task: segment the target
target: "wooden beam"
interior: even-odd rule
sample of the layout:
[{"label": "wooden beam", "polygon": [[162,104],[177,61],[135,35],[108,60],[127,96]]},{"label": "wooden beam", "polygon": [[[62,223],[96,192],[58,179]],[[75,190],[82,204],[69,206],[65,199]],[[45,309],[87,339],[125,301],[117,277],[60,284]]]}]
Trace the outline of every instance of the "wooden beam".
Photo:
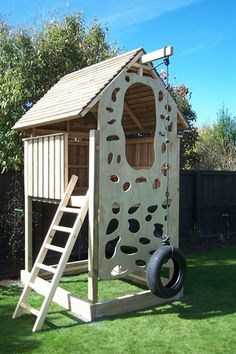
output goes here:
[{"label": "wooden beam", "polygon": [[92,110],[89,111],[93,116],[97,121],[97,112],[96,112]]},{"label": "wooden beam", "polygon": [[141,57],[140,62],[143,64],[166,57],[173,55],[173,47],[171,46],[167,46],[163,48],[152,52],[147,54],[145,54]]},{"label": "wooden beam", "polygon": [[91,307],[92,312],[91,314],[92,320],[96,318],[110,316],[118,315],[130,312],[138,311],[147,308],[164,304],[172,302],[177,300],[181,300],[183,297],[183,293],[182,291],[172,298],[160,298],[154,295],[148,290],[137,293],[106,301],[95,304]]},{"label": "wooden beam", "polygon": [[[32,161],[28,161],[32,156],[32,145],[31,143],[29,147],[27,143],[28,142],[24,142],[24,174],[25,204],[24,209],[25,207],[25,270],[27,271],[31,271],[32,267],[33,256],[32,241],[32,199],[29,195],[32,190],[31,191],[32,185]],[[31,153],[28,153],[30,149]]]},{"label": "wooden beam", "polygon": [[99,184],[99,134],[100,132],[96,130],[92,130],[90,133],[89,154],[89,238],[88,261],[88,300],[93,304],[98,302],[98,273],[99,251],[99,230],[98,214],[99,192],[98,188]]},{"label": "wooden beam", "polygon": [[136,68],[137,69],[141,68],[145,71],[149,71],[153,70],[152,66],[151,65],[147,65],[136,62],[136,63],[133,64],[132,68]]},{"label": "wooden beam", "polygon": [[141,67],[139,68],[138,69],[138,75],[143,76],[143,68]]},{"label": "wooden beam", "polygon": [[73,131],[62,130],[58,129],[59,130],[53,129],[43,129],[37,128],[39,129],[35,129],[35,132],[36,136],[46,135],[57,134],[63,133],[67,133],[71,136],[80,137],[89,137],[89,132]]},{"label": "wooden beam", "polygon": [[26,194],[25,197],[25,270],[29,272],[31,271],[32,267],[33,260],[32,233],[32,198],[30,197]]},{"label": "wooden beam", "polygon": [[[70,311],[74,314],[79,318],[85,322],[91,322],[91,315],[90,304],[86,301],[81,299],[67,291],[59,287],[56,288],[55,294],[52,301],[62,307]],[[47,281],[37,276],[35,280],[31,285],[32,289],[33,289],[38,293],[44,296],[47,296],[50,289],[50,283]],[[21,271],[21,281],[25,284],[29,279],[30,275],[31,274],[25,271]]]},{"label": "wooden beam", "polygon": [[142,125],[134,113],[130,108],[128,104],[126,103],[128,102],[124,102],[124,105],[125,109],[131,118],[135,123],[140,130],[140,131],[144,132],[144,129]]}]

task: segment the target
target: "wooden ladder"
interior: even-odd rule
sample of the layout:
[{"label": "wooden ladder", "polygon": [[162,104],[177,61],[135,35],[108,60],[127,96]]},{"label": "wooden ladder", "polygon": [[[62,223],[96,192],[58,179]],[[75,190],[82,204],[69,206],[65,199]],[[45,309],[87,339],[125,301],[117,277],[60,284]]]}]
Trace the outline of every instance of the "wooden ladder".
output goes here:
[{"label": "wooden ladder", "polygon": [[[78,176],[73,175],[64,194],[56,212],[50,227],[40,250],[29,277],[26,283],[12,318],[14,319],[20,316],[23,308],[37,317],[32,330],[34,332],[39,331],[42,327],[50,304],[53,298],[60,280],[63,274],[67,262],[71,253],[76,240],[88,210],[88,191],[80,206],[77,208],[67,206],[74,188],[78,179]],[[35,309],[26,303],[26,301],[32,289],[34,289],[34,282],[41,269],[53,274],[48,293],[45,297],[39,310]],[[52,250],[61,254],[57,267],[50,266],[43,263],[48,250]],[[77,214],[73,227],[69,228],[69,227],[60,226],[59,224],[64,213],[72,213]],[[61,247],[51,244],[56,231],[65,232],[67,239],[65,246]]]}]

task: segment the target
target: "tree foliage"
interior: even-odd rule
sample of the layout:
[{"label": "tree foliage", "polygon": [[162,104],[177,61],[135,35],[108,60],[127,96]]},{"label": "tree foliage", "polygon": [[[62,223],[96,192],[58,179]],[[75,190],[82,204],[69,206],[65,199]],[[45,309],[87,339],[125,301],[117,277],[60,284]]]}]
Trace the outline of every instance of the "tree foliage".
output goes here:
[{"label": "tree foliage", "polygon": [[180,131],[180,133],[182,136],[180,148],[180,164],[181,168],[190,169],[196,169],[198,165],[199,158],[196,152],[196,145],[198,138],[198,131],[195,125],[196,119],[197,118],[196,114],[193,110],[190,103],[191,94],[188,88],[183,84],[176,87],[171,87],[171,93],[177,105],[180,112],[182,113],[188,124],[188,128],[184,130]]},{"label": "tree foliage", "polygon": [[21,134],[11,129],[15,122],[37,101],[42,97],[47,90],[66,74],[106,59],[117,54],[117,48],[109,44],[106,39],[107,30],[102,27],[100,23],[96,22],[87,28],[81,13],[77,13],[72,15],[67,15],[61,20],[52,20],[41,24],[41,30],[37,29],[13,28],[5,22],[0,23],[0,135],[0,170],[5,171],[11,169],[17,170],[21,168],[22,164]]},{"label": "tree foliage", "polygon": [[217,121],[211,126],[203,126],[199,131],[199,140],[196,146],[196,151],[199,156],[199,169],[216,170],[229,170],[233,171],[236,170],[236,117],[232,117],[232,116],[224,106],[218,111],[217,117]]}]

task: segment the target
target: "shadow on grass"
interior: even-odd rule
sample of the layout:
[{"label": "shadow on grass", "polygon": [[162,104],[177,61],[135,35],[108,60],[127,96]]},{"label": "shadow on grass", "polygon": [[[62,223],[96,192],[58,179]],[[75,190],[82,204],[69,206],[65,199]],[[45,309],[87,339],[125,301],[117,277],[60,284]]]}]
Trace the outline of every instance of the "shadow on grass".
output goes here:
[{"label": "shadow on grass", "polygon": [[[18,318],[14,320],[12,319],[12,315],[15,309],[16,304],[22,291],[22,289],[16,286],[0,286],[0,348],[0,354],[13,353],[23,353],[32,352],[41,346],[41,334],[37,335],[32,333],[32,329],[36,318],[30,314],[24,313]],[[42,334],[52,330],[73,327],[83,325],[84,323],[80,321],[74,316],[66,310],[58,311],[50,311],[41,332]],[[1,302],[4,298],[4,303]]]},{"label": "shadow on grass", "polygon": [[202,319],[231,314],[236,312],[236,304],[235,300],[236,296],[236,287],[235,283],[236,273],[236,266],[221,266],[219,267],[208,267],[203,269],[202,267],[196,267],[190,271],[188,276],[193,278],[192,280],[186,282],[183,301],[179,302],[175,302],[166,307],[155,308],[152,312],[156,314],[160,313],[163,314],[177,313],[181,319]]},{"label": "shadow on grass", "polygon": [[48,316],[45,321],[45,326],[44,326],[42,331],[45,332],[57,329],[68,328],[84,325],[87,323],[83,322],[71,313],[66,310],[62,310],[60,311],[54,311],[48,314]]},{"label": "shadow on grass", "polygon": [[32,328],[34,319],[26,315],[24,315],[18,319],[13,321],[12,316],[15,306],[15,305],[4,304],[4,305],[0,307],[0,316],[1,320],[0,329],[0,353],[23,353],[32,352],[37,349],[40,345],[40,341],[36,337],[32,336]]},{"label": "shadow on grass", "polygon": [[217,253],[216,256],[211,258],[209,255],[201,255],[198,260],[196,256],[189,260],[189,264],[187,278],[184,291],[184,296],[183,300],[147,310],[122,316],[123,317],[129,317],[150,316],[160,314],[177,314],[180,318],[193,320],[204,319],[236,313],[236,257],[236,249],[234,249],[234,253],[228,254],[222,253],[221,255]]},{"label": "shadow on grass", "polygon": [[[118,318],[131,318],[173,314],[177,314],[180,318],[190,320],[197,320],[228,315],[236,312],[236,252],[235,248],[224,252],[219,252],[196,255],[188,259],[188,273],[183,300],[158,307],[133,313],[123,315],[100,320],[112,321]],[[39,336],[33,336],[31,331],[35,320],[33,316],[27,314],[14,321],[10,319],[19,296],[22,290],[16,286],[7,287],[3,286],[0,289],[0,301],[4,297],[4,305],[0,306],[0,353],[25,352],[29,352],[37,348],[40,344]],[[44,333],[48,331],[60,328],[68,328],[78,326],[85,323],[79,321],[67,311],[63,310],[61,311],[51,311],[47,317],[46,325],[43,329]],[[9,298],[11,300],[5,301]]]},{"label": "shadow on grass", "polygon": [[6,297],[12,296],[16,296],[21,294],[22,290],[23,289],[17,286],[0,286],[0,300]]}]

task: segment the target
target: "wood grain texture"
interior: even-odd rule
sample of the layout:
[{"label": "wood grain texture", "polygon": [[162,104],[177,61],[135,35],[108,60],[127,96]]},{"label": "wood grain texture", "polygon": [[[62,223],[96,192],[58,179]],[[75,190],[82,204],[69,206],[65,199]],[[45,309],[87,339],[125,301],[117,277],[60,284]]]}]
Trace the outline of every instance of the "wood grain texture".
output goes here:
[{"label": "wood grain texture", "polygon": [[[166,161],[166,156],[162,151],[166,138],[159,133],[165,133],[165,122],[160,115],[166,115],[166,95],[169,95],[169,102],[171,106],[170,119],[172,123],[172,129],[168,136],[172,147],[170,158],[170,198],[172,202],[170,208],[170,229],[173,246],[178,244],[177,210],[178,206],[178,177],[179,165],[177,129],[177,110],[176,105],[164,86],[161,80],[123,71],[117,80],[107,88],[106,92],[102,95],[98,111],[98,118],[100,122],[100,157],[99,194],[99,277],[107,279],[124,277],[128,274],[141,270],[145,270],[152,253],[161,246],[161,235],[166,232],[166,220],[165,196],[167,179],[163,171],[163,166]],[[145,85],[151,88],[155,98],[156,126],[154,138],[139,144],[138,140],[143,138],[136,139],[136,144],[127,144],[122,124],[122,117],[124,109],[124,97],[129,87],[134,84]],[[118,88],[120,89],[114,102],[111,94]],[[163,100],[159,100],[160,90],[164,95]],[[113,124],[108,123],[115,119]],[[118,205],[115,211],[114,205]]]},{"label": "wood grain texture", "polygon": [[56,200],[60,200],[68,183],[68,135],[59,133],[51,135],[28,138],[24,140],[25,150],[25,155],[24,159],[25,165],[25,194],[34,198]]},{"label": "wood grain texture", "polygon": [[[143,49],[137,49],[132,51],[72,73],[65,76],[55,85],[15,124],[14,128],[19,129],[35,126],[44,125],[48,122],[62,121],[70,117],[78,117],[80,113],[85,114],[88,106],[87,112],[94,105],[96,99],[100,93],[123,68],[131,63],[134,58],[137,60],[143,53]],[[84,109],[86,111],[82,113]]]}]

